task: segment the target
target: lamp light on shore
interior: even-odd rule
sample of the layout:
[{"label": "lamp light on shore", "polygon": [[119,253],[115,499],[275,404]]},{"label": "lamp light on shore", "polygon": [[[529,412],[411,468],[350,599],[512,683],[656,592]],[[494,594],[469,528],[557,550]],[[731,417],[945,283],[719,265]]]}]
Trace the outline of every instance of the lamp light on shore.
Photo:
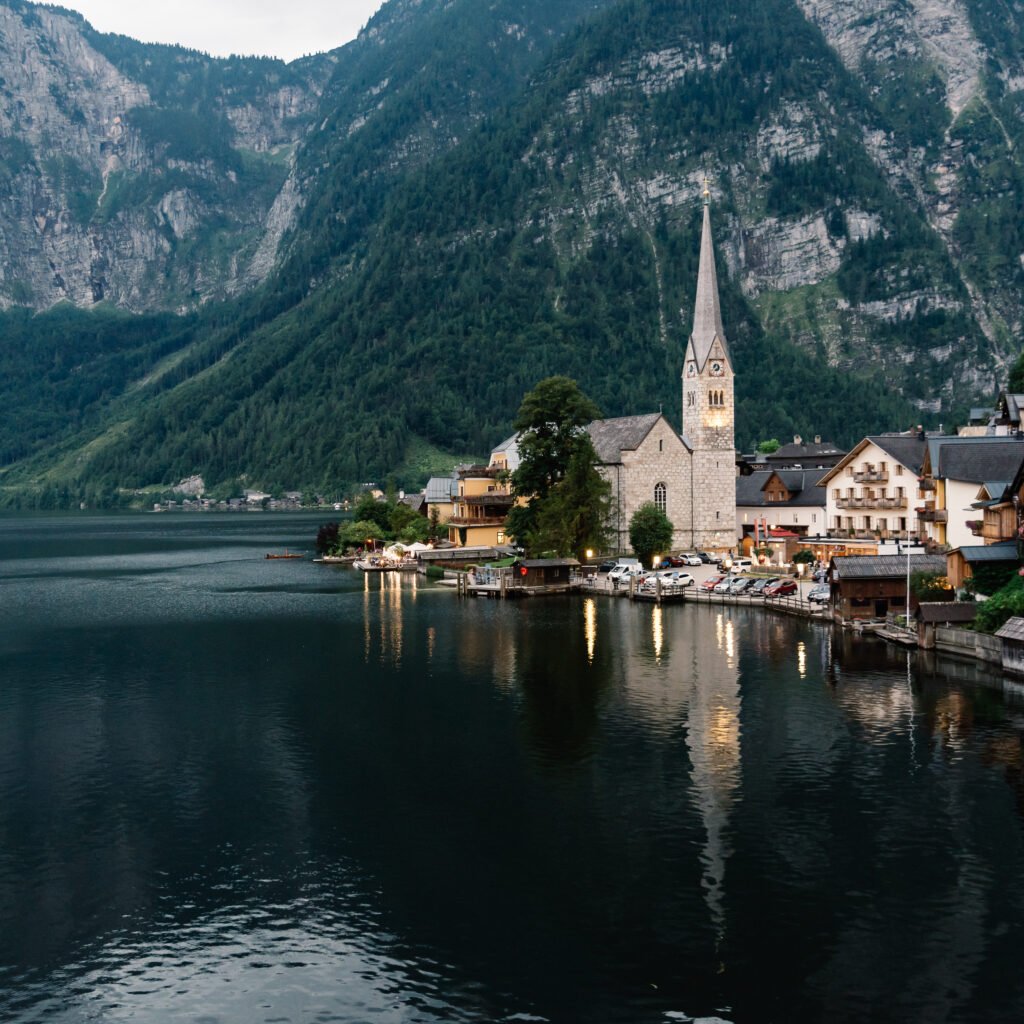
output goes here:
[{"label": "lamp light on shore", "polygon": [[594,554],[593,550],[588,548],[585,552],[585,556],[588,561],[592,559]]}]

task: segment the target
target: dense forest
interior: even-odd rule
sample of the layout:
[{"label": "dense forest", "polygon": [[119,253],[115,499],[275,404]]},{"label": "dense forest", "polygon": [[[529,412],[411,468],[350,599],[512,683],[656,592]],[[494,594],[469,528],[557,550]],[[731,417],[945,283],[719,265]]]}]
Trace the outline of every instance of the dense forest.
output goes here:
[{"label": "dense forest", "polygon": [[[339,491],[364,481],[389,478],[409,489],[462,452],[484,454],[508,433],[521,398],[539,379],[558,374],[575,378],[608,417],[660,409],[679,426],[681,362],[692,315],[704,175],[709,176],[725,326],[736,366],[737,444],[801,433],[849,445],[868,432],[956,422],[968,407],[994,399],[1017,352],[1022,286],[1020,96],[989,75],[977,100],[952,117],[935,68],[920,60],[911,68],[916,88],[897,91],[890,66],[855,74],[792,0],[629,0],[564,4],[414,4],[392,0],[361,39],[337,52],[312,130],[295,152],[294,175],[305,195],[270,275],[233,299],[202,304],[190,312],[134,315],[108,307],[0,313],[1,388],[11,414],[0,432],[0,502],[9,504],[118,503],[200,473],[210,486],[243,478],[260,488]],[[92,35],[95,45],[175,109],[136,111],[134,129],[186,160],[248,166],[225,124],[223,96],[242,89],[256,103],[268,70],[235,66],[193,83],[179,51],[167,47],[167,67],[127,42]],[[956,157],[968,199],[950,225],[932,215],[931,196],[864,142],[871,132],[919,164]],[[977,34],[1007,69],[1021,64],[1020,15],[981,1],[971,7]],[[407,458],[413,449],[435,452],[434,465]]]}]

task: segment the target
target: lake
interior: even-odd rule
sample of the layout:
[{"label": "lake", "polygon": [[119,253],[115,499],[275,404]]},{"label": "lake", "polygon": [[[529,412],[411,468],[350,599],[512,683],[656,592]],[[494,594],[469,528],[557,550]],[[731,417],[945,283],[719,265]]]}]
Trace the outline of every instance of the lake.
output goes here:
[{"label": "lake", "polygon": [[1019,689],[973,666],[937,661],[758,609],[643,605],[597,596],[506,602],[466,599],[412,574],[362,575],[348,568],[264,559],[265,552],[311,549],[322,514],[172,514],[0,518],[0,1020],[18,1022],[396,1022],[1003,1021],[1024,1019],[1024,831],[1024,702]]}]

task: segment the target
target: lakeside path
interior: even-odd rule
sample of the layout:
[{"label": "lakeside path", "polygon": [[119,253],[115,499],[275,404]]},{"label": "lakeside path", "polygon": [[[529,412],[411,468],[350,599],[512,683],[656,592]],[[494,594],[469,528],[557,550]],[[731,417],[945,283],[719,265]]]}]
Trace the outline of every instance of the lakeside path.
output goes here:
[{"label": "lakeside path", "polygon": [[[798,580],[798,593],[792,596],[766,599],[757,596],[709,594],[699,589],[702,583],[714,576],[724,575],[715,565],[700,565],[684,569],[694,577],[695,583],[691,588],[687,588],[687,601],[754,607],[763,606],[787,613],[809,615],[822,619],[831,617],[828,605],[812,605],[806,599],[808,593],[816,584],[811,580]],[[584,586],[584,592],[599,593],[612,597],[629,597],[628,583],[613,588],[606,575],[594,577],[594,583]]]}]

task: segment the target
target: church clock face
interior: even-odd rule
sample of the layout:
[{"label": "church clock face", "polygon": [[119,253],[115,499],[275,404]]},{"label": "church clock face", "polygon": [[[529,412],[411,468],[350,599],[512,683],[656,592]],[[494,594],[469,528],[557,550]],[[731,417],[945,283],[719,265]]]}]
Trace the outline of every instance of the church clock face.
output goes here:
[{"label": "church clock face", "polygon": [[711,363],[710,371],[713,376],[721,376],[723,373],[723,365],[721,361],[716,360]]}]

